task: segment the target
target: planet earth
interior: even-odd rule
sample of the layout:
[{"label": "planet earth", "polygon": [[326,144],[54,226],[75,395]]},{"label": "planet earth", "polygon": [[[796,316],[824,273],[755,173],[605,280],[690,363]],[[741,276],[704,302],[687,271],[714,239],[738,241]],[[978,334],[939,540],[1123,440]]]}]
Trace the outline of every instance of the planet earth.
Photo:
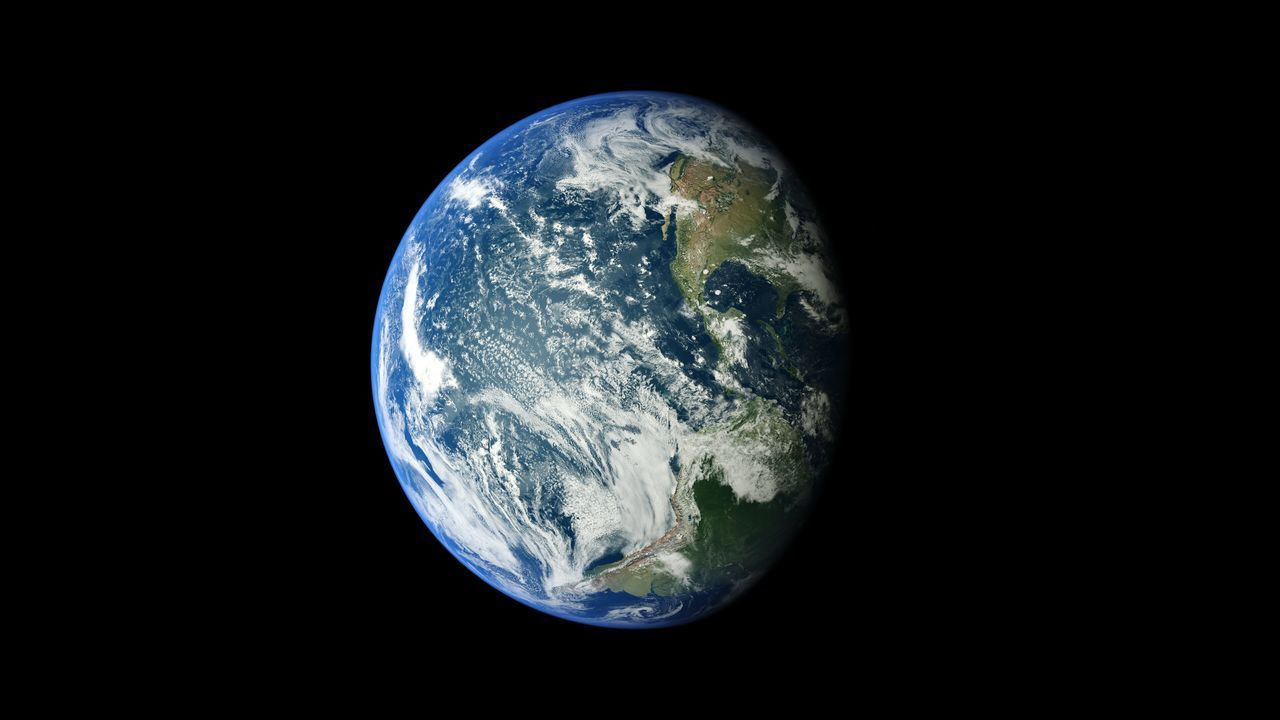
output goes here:
[{"label": "planet earth", "polygon": [[685,95],[637,92],[590,96],[549,108],[509,127],[472,152],[435,189],[412,222],[392,259],[377,307],[371,365],[376,416],[391,463],[407,497],[438,540],[474,574],[513,599],[560,618],[601,626],[658,628],[711,615],[752,586],[779,556],[805,518],[833,453],[846,394],[849,321],[824,233],[801,183],[772,144],[744,121],[715,104]]}]

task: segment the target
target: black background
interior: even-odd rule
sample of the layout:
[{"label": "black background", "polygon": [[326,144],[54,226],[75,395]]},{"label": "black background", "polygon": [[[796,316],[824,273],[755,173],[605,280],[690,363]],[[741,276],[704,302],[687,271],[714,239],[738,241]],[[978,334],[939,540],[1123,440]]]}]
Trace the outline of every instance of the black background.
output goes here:
[{"label": "black background", "polygon": [[[960,577],[971,577],[973,562],[955,549],[956,501],[964,491],[955,474],[970,449],[953,439],[973,387],[956,381],[969,340],[959,341],[967,322],[949,301],[957,254],[942,224],[966,212],[933,188],[956,183],[954,154],[969,152],[933,120],[946,105],[901,104],[903,88],[854,71],[849,57],[797,57],[750,74],[694,74],[604,67],[489,83],[441,76],[434,63],[388,78],[375,67],[258,83],[228,121],[254,161],[235,201],[253,212],[226,216],[222,249],[242,263],[225,289],[252,318],[227,321],[240,349],[226,360],[242,390],[231,426],[237,507],[219,528],[217,561],[234,580],[217,585],[221,614],[293,657],[434,654],[440,648],[486,656],[557,649],[582,658],[598,652],[645,662],[681,647],[712,649],[722,662],[747,667],[765,653],[777,659],[823,648],[841,653],[858,646],[905,653],[924,628],[956,633]],[[505,597],[466,570],[436,541],[408,503],[387,460],[374,416],[369,371],[373,314],[388,264],[413,216],[441,179],[473,149],[510,124],[551,105],[593,93],[634,89],[676,91],[710,99],[739,114],[774,141],[812,192],[839,265],[852,328],[850,395],[837,457],[808,521],[782,560],[753,590],[715,616],[678,628],[634,631],[595,628],[552,618]]]}]

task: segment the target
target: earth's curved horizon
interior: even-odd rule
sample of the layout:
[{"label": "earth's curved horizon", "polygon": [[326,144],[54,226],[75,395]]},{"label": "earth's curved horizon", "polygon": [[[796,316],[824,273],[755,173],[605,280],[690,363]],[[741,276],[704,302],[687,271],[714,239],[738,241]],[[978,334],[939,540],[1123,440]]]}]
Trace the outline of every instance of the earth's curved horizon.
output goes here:
[{"label": "earth's curved horizon", "polygon": [[408,498],[436,538],[472,572],[511,598],[553,616],[593,625],[634,628],[670,626],[705,617],[729,603],[767,571],[802,522],[833,451],[846,395],[848,320],[829,247],[805,190],[772,144],[734,114],[705,100],[666,92],[621,92],[580,98],[541,111],[500,132],[463,159],[430,195],[404,235],[387,272],[375,317],[371,366],[376,417],[390,461]]}]

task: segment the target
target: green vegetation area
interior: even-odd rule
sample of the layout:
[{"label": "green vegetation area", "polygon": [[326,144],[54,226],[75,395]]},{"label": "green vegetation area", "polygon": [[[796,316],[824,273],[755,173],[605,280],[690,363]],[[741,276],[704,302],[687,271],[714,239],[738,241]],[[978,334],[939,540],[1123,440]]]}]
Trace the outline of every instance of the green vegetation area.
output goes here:
[{"label": "green vegetation area", "polygon": [[743,404],[739,413],[726,424],[709,428],[705,432],[716,433],[731,446],[724,451],[753,455],[779,483],[779,493],[765,503],[738,499],[731,486],[725,482],[723,467],[712,454],[695,458],[693,494],[700,516],[695,539],[683,552],[693,562],[694,580],[700,583],[712,583],[740,578],[762,568],[785,535],[794,529],[795,515],[789,511],[808,484],[810,473],[800,432],[786,421],[777,402],[755,398]]},{"label": "green vegetation area", "polygon": [[770,501],[763,503],[741,501],[735,497],[733,490],[722,482],[723,470],[708,457],[704,460],[703,477],[694,485],[693,493],[701,514],[695,539],[682,553],[692,561],[692,580],[700,585],[711,585],[741,579],[764,568],[793,528],[795,516],[787,510],[795,504],[796,494],[780,494]]}]

